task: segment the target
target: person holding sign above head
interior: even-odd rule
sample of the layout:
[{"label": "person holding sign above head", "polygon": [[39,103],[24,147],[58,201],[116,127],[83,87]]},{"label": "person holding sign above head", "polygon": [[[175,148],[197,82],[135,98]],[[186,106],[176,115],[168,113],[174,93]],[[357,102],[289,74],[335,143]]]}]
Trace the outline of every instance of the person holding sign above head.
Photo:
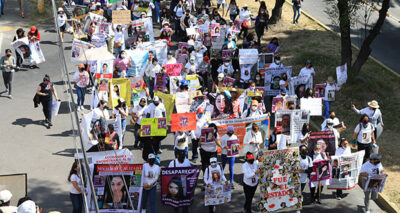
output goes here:
[{"label": "person holding sign above head", "polygon": [[233,188],[233,184],[234,170],[233,170],[235,162],[235,157],[233,156],[228,156],[228,148],[229,150],[228,143],[226,143],[230,140],[236,140],[238,139],[236,135],[234,135],[234,127],[232,126],[228,126],[227,129],[227,134],[223,135],[221,139],[221,145],[222,149],[221,153],[222,169],[224,170],[225,167],[228,161],[229,165],[229,170],[230,174],[229,179],[232,186]]},{"label": "person holding sign above head", "polygon": [[147,201],[149,198],[150,208],[150,212],[152,213],[156,213],[156,206],[155,204],[157,188],[157,181],[159,177],[160,173],[160,168],[159,166],[155,164],[156,158],[157,157],[153,154],[149,154],[148,157],[148,162],[144,164],[143,165],[143,179],[142,183],[143,191],[141,207],[141,211],[138,212],[146,212],[147,205]]},{"label": "person holding sign above head", "polygon": [[243,187],[245,196],[244,213],[251,213],[252,200],[253,198],[258,185],[260,169],[259,170],[258,162],[259,161],[255,160],[255,157],[252,153],[248,152],[246,155],[246,162],[242,165],[243,179]]},{"label": "person holding sign above head", "polygon": [[[369,161],[364,163],[361,168],[360,171],[360,176],[362,179],[362,183],[361,185],[363,189],[367,181],[368,176],[384,174],[384,169],[380,161],[381,160],[381,156],[375,153],[374,153],[370,155],[369,160]],[[369,203],[370,199],[375,200],[378,198],[378,193],[375,191],[366,191],[364,192],[365,196],[364,200],[365,208],[365,212],[369,213]]]},{"label": "person holding sign above head", "polygon": [[[222,170],[220,166],[217,162],[217,158],[216,157],[212,157],[211,159],[210,157],[210,166],[207,166],[207,167],[204,172],[204,184],[208,187],[212,187],[212,185],[219,184],[225,182],[226,185],[228,185],[228,182],[224,175],[223,168]],[[211,205],[209,207],[209,213],[214,213],[215,211],[215,206]]]}]

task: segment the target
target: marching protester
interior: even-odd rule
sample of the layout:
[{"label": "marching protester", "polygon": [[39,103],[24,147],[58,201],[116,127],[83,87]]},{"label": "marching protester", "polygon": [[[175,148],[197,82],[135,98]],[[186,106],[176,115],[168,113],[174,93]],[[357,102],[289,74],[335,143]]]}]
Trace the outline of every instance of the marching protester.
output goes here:
[{"label": "marching protester", "polygon": [[1,93],[7,93],[8,91],[8,98],[12,99],[12,84],[13,76],[15,71],[16,65],[16,61],[14,57],[12,56],[12,52],[10,49],[6,49],[5,52],[6,55],[0,58],[0,68],[2,69],[2,73],[4,84],[6,88],[7,89],[3,92]]},{"label": "marching protester", "polygon": [[204,115],[204,110],[202,107],[198,107],[200,108],[197,108],[197,113],[196,120],[197,118],[196,126],[196,130],[192,130],[191,134],[192,142],[192,159],[195,164],[198,158],[198,150],[201,134],[202,129],[206,126],[208,122],[207,121]]},{"label": "marching protester", "polygon": [[[38,42],[41,40],[40,33],[36,26],[31,26],[30,30],[27,35],[29,42],[29,43],[33,43]],[[39,68],[36,64],[36,63],[34,60],[29,67],[30,69],[34,69]]]},{"label": "marching protester", "polygon": [[[311,200],[313,204],[317,203],[318,204],[322,204],[321,201],[321,194],[325,185],[329,185],[329,179],[325,179],[327,180],[315,181],[311,181],[310,179],[310,184]],[[316,144],[312,154],[313,158],[313,162],[321,161],[322,160],[328,160],[328,157],[326,153],[321,151],[321,146],[320,144]]]},{"label": "marching protester", "polygon": [[213,123],[212,123],[208,125],[208,128],[212,128],[212,138],[213,142],[211,143],[202,143],[200,140],[200,149],[201,165],[203,173],[204,175],[205,170],[210,164],[210,159],[213,157],[217,158],[217,147],[222,148],[221,145],[220,141],[219,143],[220,136],[219,138],[218,130],[217,126]]},{"label": "marching protester", "polygon": [[245,196],[244,212],[247,213],[251,213],[252,211],[251,212],[252,201],[258,185],[259,177],[260,170],[258,166],[258,160],[255,160],[255,155],[249,152],[247,153],[246,154],[246,162],[242,165],[243,179],[243,188]]},{"label": "marching protester", "polygon": [[134,148],[138,148],[143,146],[140,136],[140,132],[139,131],[141,127],[141,121],[147,110],[147,103],[146,98],[141,98],[139,102],[139,104],[132,108],[131,117],[132,115],[131,124],[134,125],[134,133],[135,139]]},{"label": "marching protester", "polygon": [[308,123],[304,123],[306,124],[303,124],[302,129],[299,134],[298,137],[299,142],[300,146],[305,145],[307,148],[308,143],[308,139],[310,135],[311,131],[310,130],[310,125]]},{"label": "marching protester", "polygon": [[300,153],[300,165],[299,163],[300,168],[299,175],[300,173],[301,192],[303,192],[306,185],[309,180],[309,176],[312,171],[313,165],[313,161],[309,155],[308,150],[306,145],[300,145],[300,149],[299,147]]},{"label": "marching protester", "polygon": [[323,102],[324,106],[323,116],[327,119],[329,118],[330,106],[333,102],[335,99],[335,91],[337,91],[341,89],[342,85],[336,85],[332,76],[329,76],[325,85],[326,85],[325,90],[325,94],[323,98]]},{"label": "marching protester", "polygon": [[268,22],[269,16],[266,12],[266,10],[261,8],[255,21],[256,32],[258,39],[258,43],[261,44],[261,40],[263,35],[264,35],[264,31],[267,30],[268,32]]},{"label": "marching protester", "polygon": [[85,193],[83,189],[83,185],[80,178],[79,174],[80,168],[79,164],[75,161],[72,165],[68,178],[68,180],[71,184],[70,189],[70,197],[73,207],[73,213],[81,213],[83,209],[83,200],[82,193]]},{"label": "marching protester", "polygon": [[[16,69],[19,70],[22,66],[23,60],[23,56],[16,50],[18,49],[15,49],[16,57],[17,57],[16,60],[16,67],[17,65]],[[25,32],[22,28],[18,28],[20,29],[17,29],[16,34],[14,37],[13,42],[14,42],[19,39],[21,39],[25,37],[26,37]]]},{"label": "marching protester", "polygon": [[273,63],[270,63],[272,64],[268,67],[271,68],[281,68],[285,66],[281,63],[280,58],[281,60],[280,56],[275,56],[274,59]]},{"label": "marching protester", "polygon": [[239,15],[239,20],[242,24],[241,25],[241,30],[239,34],[239,38],[243,32],[243,38],[246,38],[248,34],[248,30],[251,26],[251,19],[252,15],[250,10],[248,10],[248,6],[249,5],[245,4],[243,5],[243,9],[240,10]]},{"label": "marching protester", "polygon": [[0,191],[0,211],[2,211],[4,213],[12,213],[17,212],[17,207],[11,205],[11,199],[13,195],[12,194],[10,191],[5,189],[5,190]]},{"label": "marching protester", "polygon": [[[349,144],[349,143],[346,138],[341,138],[340,141],[340,145],[338,149],[336,150],[335,155],[336,156],[347,155],[351,154],[351,150]],[[338,189],[336,191],[336,199],[341,200],[343,198],[343,194],[342,190]]]},{"label": "marching protester", "polygon": [[43,77],[43,82],[39,84],[37,88],[36,95],[40,98],[38,98],[43,107],[43,112],[45,117],[44,124],[48,124],[47,128],[49,128],[53,125],[51,121],[52,121],[52,110],[53,94],[57,102],[61,100],[58,97],[55,89],[53,83],[51,83],[49,75],[45,75],[44,79]]},{"label": "marching protester", "polygon": [[234,172],[233,170],[235,162],[235,156],[228,156],[228,149],[230,149],[227,142],[233,140],[237,140],[237,136],[235,135],[234,134],[234,127],[232,126],[228,126],[227,129],[227,134],[223,135],[221,138],[221,145],[222,149],[221,153],[222,169],[224,170],[226,163],[229,163],[229,174],[230,172],[229,180],[232,185],[234,188],[233,183]]},{"label": "marching protester", "polygon": [[244,143],[243,152],[246,153],[250,152],[256,156],[258,155],[258,153],[260,146],[263,142],[262,136],[260,130],[259,132],[259,128],[258,124],[254,123],[253,122],[251,130],[246,132],[243,142]]},{"label": "marching protester", "polygon": [[148,162],[144,164],[143,165],[143,178],[144,176],[142,183],[143,191],[141,207],[141,211],[139,212],[146,212],[148,200],[149,200],[150,206],[150,212],[152,213],[156,213],[155,203],[157,187],[157,182],[159,178],[160,174],[160,168],[159,166],[155,164],[156,157],[154,154],[150,153],[148,156]]},{"label": "marching protester", "polygon": [[372,149],[372,144],[376,144],[375,135],[374,131],[375,131],[374,125],[370,122],[369,116],[365,114],[363,115],[362,115],[359,122],[354,130],[352,143],[354,144],[357,142],[358,151],[363,150],[365,150],[364,161],[362,162],[365,162],[369,157],[371,153]]},{"label": "marching protester", "polygon": [[89,75],[87,71],[86,73],[85,65],[83,64],[79,64],[78,67],[78,71],[75,72],[74,77],[75,83],[76,81],[74,88],[75,86],[78,99],[77,97],[77,109],[80,110],[84,110],[84,106],[85,96],[88,84],[89,84]]},{"label": "marching protester", "polygon": [[[210,165],[206,167],[206,168],[204,172],[204,182],[205,186],[210,187],[213,185],[220,184],[225,182],[225,185],[228,185],[228,182],[224,175],[223,169],[220,166],[217,162],[217,158],[215,157],[211,157],[209,163],[210,161]],[[210,205],[209,208],[209,213],[214,213],[215,211],[215,207],[214,205]],[[218,176],[220,178],[214,178],[214,176]]]},{"label": "marching protester", "polygon": [[[174,168],[191,167],[190,161],[185,157],[185,155],[184,151],[180,150],[179,150],[176,155],[176,159],[172,160],[169,164],[168,168]],[[183,213],[189,213],[187,205],[186,207],[181,208],[183,209]],[[174,213],[178,213],[179,212],[179,208],[174,208]]]},{"label": "marching protester", "polygon": [[382,114],[379,108],[379,105],[377,101],[373,100],[370,102],[368,102],[368,107],[361,109],[363,110],[359,110],[354,106],[356,105],[352,105],[352,109],[358,114],[366,114],[369,118],[375,129],[374,134],[375,132],[375,136],[377,136],[377,128],[379,123],[383,129],[384,125],[382,117]]}]

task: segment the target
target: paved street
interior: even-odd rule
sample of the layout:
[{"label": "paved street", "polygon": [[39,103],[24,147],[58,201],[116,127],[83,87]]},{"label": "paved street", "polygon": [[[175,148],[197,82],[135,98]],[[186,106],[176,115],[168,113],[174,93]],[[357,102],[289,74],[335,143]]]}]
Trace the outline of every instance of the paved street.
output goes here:
[{"label": "paved street", "polygon": [[[0,98],[0,109],[3,113],[0,131],[2,138],[0,145],[0,174],[28,173],[28,195],[34,199],[47,212],[51,210],[58,210],[62,212],[71,212],[72,208],[69,198],[69,190],[70,184],[66,181],[73,159],[74,148],[70,117],[66,102],[69,98],[63,85],[58,54],[58,48],[55,43],[56,37],[53,24],[39,26],[42,38],[41,47],[47,62],[39,65],[39,69],[15,72],[13,84],[13,97],[12,101],[3,95]],[[62,101],[61,111],[59,115],[53,118],[53,127],[49,129],[42,125],[43,115],[41,106],[34,108],[32,100],[38,84],[42,81],[44,74],[49,74]],[[361,212],[364,195],[359,187],[351,191],[345,199],[338,201],[334,198],[332,190],[324,190],[322,197],[323,205],[305,206],[304,212]],[[240,158],[235,165],[235,190],[232,196],[232,202],[228,205],[223,205],[217,208],[217,212],[241,212],[244,204],[244,196],[241,184],[243,176],[241,170],[242,162]],[[162,157],[162,166],[166,166],[173,157],[173,137],[171,133],[162,143],[163,152]],[[197,186],[195,202],[190,209],[190,213],[205,213],[208,209],[203,206],[204,193]],[[0,32],[0,54],[4,55],[4,49],[8,48],[16,29],[8,31]],[[7,20],[0,18],[0,26],[6,26],[11,23],[13,27],[24,24],[15,14],[9,16]],[[129,126],[124,141],[124,147],[132,149],[134,140],[132,130]],[[65,54],[69,58],[72,35],[66,35]],[[159,203],[157,198],[157,212],[172,212],[172,208],[166,208]],[[133,150],[137,163],[143,163],[140,150]],[[76,67],[67,60],[70,74],[74,72]],[[376,204],[372,203],[372,212],[381,212]],[[259,194],[255,195],[253,208],[259,199]],[[0,82],[0,91],[4,90],[4,85]],[[88,93],[85,101],[88,106],[89,100]],[[306,187],[306,199],[310,196]],[[225,168],[225,174],[228,175],[228,168]],[[11,6],[14,1],[9,1]],[[253,212],[258,212],[255,208]]]},{"label": "paved street", "polygon": [[[400,54],[400,24],[398,21],[400,18],[400,0],[391,0],[391,6],[388,12],[392,15],[397,18],[397,21],[391,18],[387,17],[383,26],[381,30],[381,34],[379,34],[370,47],[373,49],[371,55],[398,73],[400,73],[400,69],[397,62]],[[302,3],[302,9],[313,16],[320,21],[333,29],[338,32],[338,30],[332,23],[328,15],[324,12],[325,8],[325,2],[322,0],[304,0]],[[358,20],[356,27],[352,29],[352,42],[359,47],[360,47],[363,41],[359,39],[364,36],[364,24],[363,20]],[[371,16],[370,24],[374,24],[378,17],[378,12],[374,11]]]}]

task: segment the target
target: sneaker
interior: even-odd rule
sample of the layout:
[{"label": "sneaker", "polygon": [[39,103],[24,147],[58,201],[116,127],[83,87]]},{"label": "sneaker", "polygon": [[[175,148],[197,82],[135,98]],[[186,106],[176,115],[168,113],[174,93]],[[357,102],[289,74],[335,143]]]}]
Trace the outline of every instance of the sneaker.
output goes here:
[{"label": "sneaker", "polygon": [[50,122],[48,121],[50,120],[46,119],[45,118],[44,123],[48,124]]},{"label": "sneaker", "polygon": [[158,154],[162,154],[162,150],[160,149],[158,152]]},{"label": "sneaker", "polygon": [[84,106],[80,106],[80,109],[83,110],[85,109]]},{"label": "sneaker", "polygon": [[8,98],[11,99],[12,99],[12,95],[8,95]]},{"label": "sneaker", "polygon": [[343,199],[339,196],[336,196],[337,201],[338,200],[339,200]]},{"label": "sneaker", "polygon": [[48,125],[49,123],[49,126],[53,126],[53,124],[49,121]]}]

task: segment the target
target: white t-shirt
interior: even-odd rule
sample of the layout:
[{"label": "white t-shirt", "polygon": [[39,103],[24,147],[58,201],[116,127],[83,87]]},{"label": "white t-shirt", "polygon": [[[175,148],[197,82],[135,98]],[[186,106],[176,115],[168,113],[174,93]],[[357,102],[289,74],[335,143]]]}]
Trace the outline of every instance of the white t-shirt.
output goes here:
[{"label": "white t-shirt", "polygon": [[147,107],[146,114],[148,113],[150,114],[150,118],[160,118],[164,117],[163,115],[163,111],[164,113],[166,112],[165,107],[163,103],[159,103],[159,104],[160,105],[156,106],[152,103]]},{"label": "white t-shirt", "polygon": [[152,166],[149,165],[149,163],[145,163],[143,166],[143,180],[142,184],[143,184],[147,183],[145,184],[154,185],[152,186],[156,185],[158,179],[160,174],[160,168],[159,166],[155,164]]},{"label": "white t-shirt", "polygon": [[[313,162],[310,156],[306,156],[306,157],[304,160],[300,155],[300,169],[306,170],[310,167],[313,167]],[[306,183],[308,178],[307,175],[307,173],[300,173],[300,182],[302,183]]]},{"label": "white t-shirt", "polygon": [[235,71],[234,70],[232,66],[230,62],[227,67],[225,64],[225,63],[223,64],[218,68],[217,72],[220,73],[224,73],[225,75],[227,74],[231,74]]},{"label": "white t-shirt", "polygon": [[87,86],[89,83],[89,74],[85,71],[82,72],[82,73],[78,71],[76,71],[74,75],[74,79],[78,87],[83,88],[87,87]]},{"label": "white t-shirt", "polygon": [[198,66],[197,63],[193,64],[192,65],[189,61],[187,64],[186,62],[185,68],[187,71],[185,72],[189,72],[192,67],[196,69],[196,71]]},{"label": "white t-shirt", "polygon": [[75,181],[80,189],[81,187],[81,180],[78,175],[74,174],[72,174],[70,179],[71,179],[70,193],[75,194],[81,194],[81,192],[80,192],[73,186],[72,182]]},{"label": "white t-shirt", "polygon": [[180,150],[186,150],[184,149],[188,147],[188,145],[189,139],[187,134],[183,133],[182,135],[177,134],[176,138],[175,139],[175,143],[174,148],[176,148]]},{"label": "white t-shirt", "polygon": [[[226,134],[222,136],[221,141],[221,145],[222,149],[221,154],[227,155],[227,149],[225,148],[227,145],[227,141],[232,140],[236,140],[237,138],[238,137],[234,134],[231,136],[229,136]],[[227,157],[229,157],[228,155]]]},{"label": "white t-shirt", "polygon": [[183,163],[181,163],[176,159],[170,162],[168,168],[183,167],[191,167],[190,161],[186,158],[185,159]]},{"label": "white t-shirt", "polygon": [[270,64],[269,68],[283,68],[284,66],[282,63],[278,64],[277,64],[274,62]]},{"label": "white t-shirt", "polygon": [[243,178],[243,182],[247,185],[252,186],[254,186],[258,184],[258,174],[255,174],[255,171],[258,170],[258,162],[256,159],[253,164],[248,164],[250,163],[246,162],[242,165]]},{"label": "white t-shirt", "polygon": [[61,27],[65,25],[67,18],[65,14],[58,14],[57,17],[58,26]]},{"label": "white t-shirt", "polygon": [[145,112],[146,112],[147,106],[142,107],[139,105],[135,106],[133,109],[132,107],[132,112],[138,115],[138,117],[137,124],[140,125],[141,125],[141,120]]},{"label": "white t-shirt", "polygon": [[250,17],[251,13],[250,10],[247,10],[241,9],[239,13],[239,21],[244,22],[242,21],[247,20],[250,24],[251,26],[251,15]]},{"label": "white t-shirt", "polygon": [[366,173],[370,175],[378,174],[382,173],[382,172],[384,169],[381,163],[380,163],[376,165],[372,164],[369,160],[368,162],[364,163],[361,168],[360,171],[360,173]]},{"label": "white t-shirt", "polygon": [[[251,76],[251,70],[252,66],[245,65],[241,65],[240,67],[241,73],[241,80],[246,81],[250,80]],[[247,70],[248,74],[246,75],[245,73]]]},{"label": "white t-shirt", "polygon": [[204,174],[204,182],[207,186],[209,184],[213,184],[213,178],[212,180],[213,175],[211,174],[215,173],[219,173],[220,178],[220,182],[225,181],[227,181],[221,168],[220,165],[217,164],[217,166],[215,168],[211,166],[211,165],[206,168]]},{"label": "white t-shirt", "polygon": [[299,146],[305,145],[306,147],[308,143],[307,142],[306,140],[304,143],[300,141],[303,140],[304,140],[308,134],[307,132],[304,136],[301,131],[300,131],[298,135],[298,138]]},{"label": "white t-shirt", "polygon": [[335,155],[336,156],[347,155],[351,154],[351,149],[350,147],[344,148],[340,147],[336,150]]},{"label": "white t-shirt", "polygon": [[370,122],[376,127],[378,120],[383,125],[382,114],[380,110],[381,109],[376,109],[375,111],[370,109],[370,107],[366,107],[365,109],[359,110],[355,108],[353,110],[359,114],[365,114],[370,118]]},{"label": "white t-shirt", "polygon": [[97,109],[96,107],[93,111],[93,115],[92,119],[95,120],[100,119],[100,116],[104,116],[106,120],[107,119],[109,119],[110,118],[108,110],[105,109],[101,110],[101,109],[97,107]]},{"label": "white t-shirt", "polygon": [[119,42],[124,43],[124,35],[122,31],[120,32],[119,33],[116,29],[114,32],[115,35],[114,42],[115,43]]},{"label": "white t-shirt", "polygon": [[340,90],[340,87],[335,84],[330,85],[329,83],[326,83],[325,93],[325,97],[324,95],[323,100],[328,101],[334,101],[335,99],[335,92]]},{"label": "white t-shirt", "polygon": [[[251,152],[252,154],[257,153],[259,149],[259,145],[263,142],[262,136],[260,131],[259,131],[256,133],[255,133],[251,130],[247,132],[246,132],[243,143],[244,143],[243,153]],[[250,144],[250,142],[254,142],[256,144]]]},{"label": "white t-shirt", "polygon": [[182,17],[182,16],[184,13],[184,7],[182,6],[177,5],[174,9],[174,11],[176,15],[178,18]]},{"label": "white t-shirt", "polygon": [[[202,149],[207,152],[216,152],[217,150],[217,144],[215,143],[201,143],[200,145],[201,149]],[[216,140],[218,140],[220,138],[218,132],[217,135]]]},{"label": "white t-shirt", "polygon": [[[364,144],[368,144],[372,142],[372,140],[371,136],[375,129],[372,124],[373,123],[368,123],[367,127],[365,129],[362,124],[360,125],[360,124],[357,125],[354,131],[354,133],[358,134],[357,139],[357,141]],[[360,131],[360,126],[361,126],[361,130]]]},{"label": "white t-shirt", "polygon": [[[113,113],[115,116],[120,115],[121,115],[121,119],[125,119],[127,117],[123,115],[119,112],[119,110],[115,108],[113,109]],[[125,110],[121,107],[122,110],[125,111],[126,114],[128,114],[128,107],[125,108]]]},{"label": "white t-shirt", "polygon": [[303,67],[300,72],[299,75],[300,76],[311,76],[311,74],[314,74],[315,76],[315,72],[313,67],[309,68]]}]

